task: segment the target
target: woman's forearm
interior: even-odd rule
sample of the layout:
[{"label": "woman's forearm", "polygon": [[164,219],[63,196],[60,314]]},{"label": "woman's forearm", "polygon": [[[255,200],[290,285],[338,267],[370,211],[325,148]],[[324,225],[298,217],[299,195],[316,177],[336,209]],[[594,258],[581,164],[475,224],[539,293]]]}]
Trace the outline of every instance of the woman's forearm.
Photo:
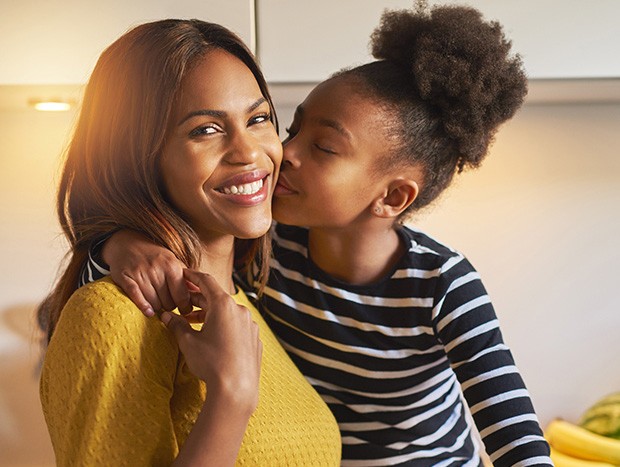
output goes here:
[{"label": "woman's forearm", "polygon": [[215,466],[231,466],[235,464],[240,446],[250,417],[253,410],[251,407],[245,407],[233,398],[224,395],[208,394],[202,409],[178,456],[173,464],[175,466],[194,466],[198,465]]}]

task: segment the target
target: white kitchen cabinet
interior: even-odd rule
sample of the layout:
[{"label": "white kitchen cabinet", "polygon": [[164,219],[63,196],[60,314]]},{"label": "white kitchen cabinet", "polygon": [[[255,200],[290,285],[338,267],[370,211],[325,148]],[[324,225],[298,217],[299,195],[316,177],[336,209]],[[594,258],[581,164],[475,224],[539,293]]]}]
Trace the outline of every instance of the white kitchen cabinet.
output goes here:
[{"label": "white kitchen cabinet", "polygon": [[108,0],[104,1],[86,0],[0,0],[0,84],[77,84],[86,82],[100,53],[112,42],[132,26],[149,21],[167,18],[196,18],[223,24],[238,33],[249,46],[254,40],[254,0]]},{"label": "white kitchen cabinet", "polygon": [[[620,78],[620,0],[594,0],[586,2],[582,0],[462,0],[434,1],[430,4],[458,3],[470,5],[480,9],[487,18],[500,21],[513,42],[513,48],[523,56],[528,76],[533,79],[602,78]],[[370,33],[378,24],[381,13],[386,8],[410,8],[414,0],[315,0],[311,1],[291,0],[257,0],[258,53],[267,79],[272,82],[318,82],[340,68],[369,61],[368,44]]]}]

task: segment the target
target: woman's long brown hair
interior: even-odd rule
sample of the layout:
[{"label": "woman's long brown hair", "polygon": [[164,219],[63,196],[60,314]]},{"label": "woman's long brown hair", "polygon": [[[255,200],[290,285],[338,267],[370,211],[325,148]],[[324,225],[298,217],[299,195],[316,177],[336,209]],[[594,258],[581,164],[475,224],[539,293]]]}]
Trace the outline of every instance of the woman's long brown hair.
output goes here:
[{"label": "woman's long brown hair", "polygon": [[[265,80],[251,53],[238,37],[222,26],[197,20],[163,20],[137,26],[118,39],[102,53],[86,87],[80,115],[71,141],[68,147],[58,191],[57,212],[61,226],[70,244],[67,265],[49,296],[43,301],[38,310],[39,321],[49,341],[65,303],[78,286],[79,275],[94,241],[119,228],[136,230],[148,236],[152,241],[169,249],[189,267],[197,266],[199,259],[199,240],[193,229],[166,201],[159,172],[159,161],[173,109],[182,80],[194,63],[208,51],[217,48],[227,51],[245,63],[254,75],[264,96],[269,102],[276,127],[275,112]],[[252,241],[237,241],[236,267],[245,267],[261,249],[263,278],[267,274],[270,242],[266,236]]]}]

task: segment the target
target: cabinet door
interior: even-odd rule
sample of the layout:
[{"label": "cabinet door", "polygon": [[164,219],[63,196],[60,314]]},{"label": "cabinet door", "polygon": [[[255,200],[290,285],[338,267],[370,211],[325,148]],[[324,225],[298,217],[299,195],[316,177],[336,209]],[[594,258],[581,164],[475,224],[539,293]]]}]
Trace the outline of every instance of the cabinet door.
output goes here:
[{"label": "cabinet door", "polygon": [[[513,44],[514,50],[522,55],[529,78],[601,78],[620,77],[620,28],[617,23],[620,18],[620,0],[596,0],[588,2],[573,0],[460,0],[430,1],[430,4],[465,4],[478,8],[486,18],[500,21]],[[272,82],[318,82],[343,67],[364,63],[371,60],[368,50],[369,35],[379,23],[380,15],[385,8],[409,8],[414,4],[414,0],[315,0],[311,1],[291,0],[257,0],[258,53],[267,79]]]},{"label": "cabinet door", "polygon": [[252,43],[254,27],[253,0],[108,0],[104,1],[86,0],[3,0],[0,17],[0,84],[78,84],[86,81],[100,53],[112,42],[132,26],[149,21],[168,18],[195,18],[222,24],[236,32],[248,44]]}]

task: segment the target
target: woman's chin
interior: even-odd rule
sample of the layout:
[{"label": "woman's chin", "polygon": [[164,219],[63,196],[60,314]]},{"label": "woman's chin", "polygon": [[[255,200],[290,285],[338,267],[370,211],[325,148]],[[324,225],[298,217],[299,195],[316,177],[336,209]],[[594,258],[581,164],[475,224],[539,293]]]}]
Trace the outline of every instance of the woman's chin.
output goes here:
[{"label": "woman's chin", "polygon": [[241,239],[253,239],[258,238],[264,235],[269,231],[271,226],[272,220],[271,216],[263,216],[259,219],[256,219],[252,222],[248,222],[248,224],[239,227],[238,231],[234,236]]}]

